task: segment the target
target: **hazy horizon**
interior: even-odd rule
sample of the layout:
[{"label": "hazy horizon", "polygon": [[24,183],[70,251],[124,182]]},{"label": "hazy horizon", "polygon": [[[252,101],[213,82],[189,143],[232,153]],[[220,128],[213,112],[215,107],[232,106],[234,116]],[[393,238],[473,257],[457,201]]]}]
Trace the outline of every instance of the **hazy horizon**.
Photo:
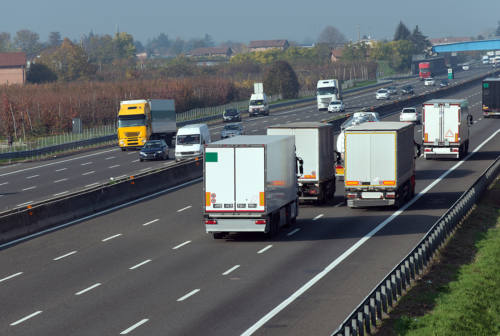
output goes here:
[{"label": "hazy horizon", "polygon": [[[96,34],[113,34],[118,30],[132,34],[135,39],[144,43],[162,33],[166,34],[172,39],[179,37],[184,39],[199,38],[208,33],[216,43],[231,41],[247,43],[251,40],[272,39],[286,39],[300,43],[307,40],[316,41],[322,29],[329,25],[336,27],[350,40],[357,40],[359,31],[360,36],[368,35],[376,39],[392,39],[396,27],[401,19],[411,31],[417,24],[422,33],[430,38],[453,36],[476,36],[495,29],[500,18],[500,1],[491,0],[467,3],[459,3],[449,0],[438,1],[423,0],[414,4],[391,0],[377,3],[372,1],[351,2],[339,5],[312,0],[306,2],[294,0],[275,3],[257,0],[244,4],[226,0],[221,0],[216,3],[199,2],[169,4],[146,0],[139,3],[129,0],[107,2],[92,0],[76,4],[60,0],[52,0],[49,5],[41,1],[27,0],[20,6],[13,2],[3,4],[4,17],[0,26],[0,31],[7,31],[14,37],[16,30],[28,29],[40,34],[40,41],[46,41],[50,32],[57,31],[63,36],[78,40],[83,35],[92,31]],[[478,13],[474,17],[469,13]]]}]

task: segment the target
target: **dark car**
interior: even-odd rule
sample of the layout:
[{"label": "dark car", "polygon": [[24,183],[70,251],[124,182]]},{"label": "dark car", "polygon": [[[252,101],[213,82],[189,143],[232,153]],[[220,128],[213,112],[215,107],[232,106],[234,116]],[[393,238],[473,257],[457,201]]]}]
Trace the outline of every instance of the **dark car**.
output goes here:
[{"label": "dark car", "polygon": [[409,85],[405,85],[407,86],[402,87],[400,91],[402,95],[403,94],[410,94],[410,95],[414,94],[414,91],[413,86]]},{"label": "dark car", "polygon": [[230,122],[237,121],[241,121],[241,115],[237,109],[233,108],[228,108],[230,109],[226,109],[223,114],[223,122]]},{"label": "dark car", "polygon": [[221,132],[221,138],[223,139],[240,135],[243,135],[243,127],[241,123],[231,123],[233,124],[228,124],[224,126],[224,128]]},{"label": "dark car", "polygon": [[441,87],[445,87],[449,85],[449,82],[446,80],[441,80],[439,86]]},{"label": "dark car", "polygon": [[168,146],[164,140],[148,140],[142,148],[139,154],[141,162],[145,160],[165,160],[169,158],[169,150]]}]

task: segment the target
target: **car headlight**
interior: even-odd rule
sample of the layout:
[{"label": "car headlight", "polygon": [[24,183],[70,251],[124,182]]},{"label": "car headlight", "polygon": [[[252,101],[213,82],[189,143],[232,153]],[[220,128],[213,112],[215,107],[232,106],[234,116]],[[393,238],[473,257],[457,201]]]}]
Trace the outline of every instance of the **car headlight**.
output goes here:
[{"label": "car headlight", "polygon": [[120,138],[119,143],[120,145],[124,145],[125,143],[125,141],[121,139]]},{"label": "car headlight", "polygon": [[162,153],[162,151],[158,151],[155,153],[160,154]]},{"label": "car headlight", "polygon": [[148,140],[145,139],[140,140],[143,142],[141,143],[144,143]]},{"label": "car headlight", "polygon": [[142,152],[140,152],[140,156],[146,156],[146,153]]}]

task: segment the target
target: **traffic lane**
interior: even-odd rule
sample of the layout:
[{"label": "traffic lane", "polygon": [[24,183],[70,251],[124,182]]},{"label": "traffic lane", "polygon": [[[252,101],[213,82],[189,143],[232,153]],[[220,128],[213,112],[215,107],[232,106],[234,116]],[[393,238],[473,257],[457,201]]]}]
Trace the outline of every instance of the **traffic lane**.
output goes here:
[{"label": "traffic lane", "polygon": [[[465,170],[475,172],[466,177],[462,176],[457,170],[451,173],[447,179],[453,179],[455,183],[440,183],[427,194],[418,200],[402,214],[380,230],[370,239],[362,245],[317,283],[312,288],[266,324],[254,335],[280,335],[284,333],[288,335],[321,334],[331,334],[380,281],[386,275],[411,251],[431,227],[435,220],[429,221],[423,218],[439,218],[459,197],[474,181],[493,160],[489,160],[487,153],[495,150],[499,154],[500,138],[497,134],[495,139],[485,145],[481,152],[475,154],[477,160],[468,160],[463,165]],[[353,216],[357,216],[358,209],[353,209]],[[436,203],[436,199],[441,199],[440,205]]]}]

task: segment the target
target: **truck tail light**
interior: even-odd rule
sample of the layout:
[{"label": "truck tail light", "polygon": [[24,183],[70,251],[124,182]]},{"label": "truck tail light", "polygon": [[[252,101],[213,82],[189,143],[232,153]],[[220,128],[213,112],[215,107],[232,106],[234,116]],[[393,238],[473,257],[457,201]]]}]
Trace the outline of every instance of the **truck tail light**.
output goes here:
[{"label": "truck tail light", "polygon": [[488,106],[484,105],[482,107],[483,110],[488,110]]},{"label": "truck tail light", "polygon": [[396,192],[386,192],[385,196],[387,197],[385,198],[395,199],[396,195]]},{"label": "truck tail light", "polygon": [[308,189],[308,193],[311,195],[317,195],[318,193],[318,191],[314,189],[310,189],[309,191]]},{"label": "truck tail light", "polygon": [[265,204],[265,192],[260,192],[259,195],[259,204],[260,206],[264,206]]},{"label": "truck tail light", "polygon": [[217,220],[205,220],[205,224],[208,225],[213,225],[217,224]]},{"label": "truck tail light", "polygon": [[265,225],[267,222],[267,220],[263,219],[265,220],[257,220],[256,219],[255,224],[261,225]]},{"label": "truck tail light", "polygon": [[355,199],[358,195],[357,193],[347,193],[346,196],[346,198],[351,199]]},{"label": "truck tail light", "polygon": [[395,185],[395,181],[393,180],[388,180],[386,181],[382,181],[382,184],[385,185]]},{"label": "truck tail light", "polygon": [[425,133],[424,136],[424,142],[428,142],[428,133]]},{"label": "truck tail light", "polygon": [[452,148],[451,151],[454,152],[459,152],[459,148]]},{"label": "truck tail light", "polygon": [[424,148],[424,151],[427,152],[432,152],[432,148]]},{"label": "truck tail light", "polygon": [[345,184],[351,186],[353,186],[360,185],[359,181],[346,181]]}]

